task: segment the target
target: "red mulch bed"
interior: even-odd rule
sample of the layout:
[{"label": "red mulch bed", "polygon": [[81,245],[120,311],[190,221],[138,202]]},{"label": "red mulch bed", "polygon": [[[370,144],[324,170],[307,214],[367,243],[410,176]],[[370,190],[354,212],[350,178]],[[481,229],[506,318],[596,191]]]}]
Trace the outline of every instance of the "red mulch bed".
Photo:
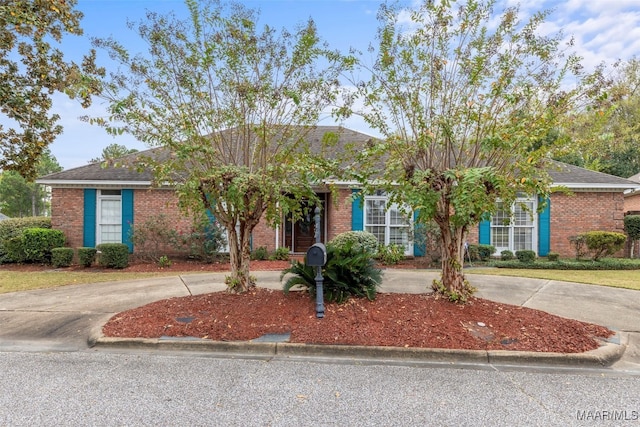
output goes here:
[{"label": "red mulch bed", "polygon": [[[614,333],[604,327],[564,318],[537,310],[474,298],[464,305],[454,304],[433,295],[395,294],[379,294],[375,301],[353,299],[343,305],[327,304],[324,319],[316,319],[314,302],[306,292],[292,292],[286,295],[279,291],[257,288],[239,296],[223,292],[164,300],[117,314],[105,326],[103,331],[106,336],[158,338],[162,336],[187,336],[226,341],[242,341],[254,339],[266,334],[291,333],[290,342],[302,343],[364,345],[460,349],[493,349],[544,352],[577,353],[599,348],[599,338],[609,337]],[[195,262],[174,262],[170,268],[161,268],[155,264],[135,263],[123,270],[131,272],[170,271],[178,273],[188,271],[230,271],[227,263],[204,264]],[[282,270],[290,264],[286,261],[252,261],[252,270]],[[50,266],[26,265],[2,265],[0,270],[36,271],[50,269]],[[63,270],[106,271],[100,268],[69,267]],[[421,268],[415,262],[405,261],[400,268]]]}]

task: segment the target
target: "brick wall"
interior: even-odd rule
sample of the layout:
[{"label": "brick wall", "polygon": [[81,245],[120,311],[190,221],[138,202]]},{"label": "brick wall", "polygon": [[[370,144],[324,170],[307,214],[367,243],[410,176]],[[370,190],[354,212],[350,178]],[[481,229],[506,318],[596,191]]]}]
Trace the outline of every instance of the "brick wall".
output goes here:
[{"label": "brick wall", "polygon": [[639,192],[624,198],[624,212],[635,211],[640,211],[640,192]]},{"label": "brick wall", "polygon": [[575,252],[569,241],[569,237],[588,231],[606,231],[623,232],[623,221],[624,199],[622,192],[574,192],[572,196],[560,193],[556,193],[551,196],[551,240],[550,251],[559,253],[563,257],[575,257]]},{"label": "brick wall", "polygon": [[52,228],[63,231],[67,240],[66,244],[70,247],[83,247],[84,196],[83,189],[69,188],[52,188],[51,211]]},{"label": "brick wall", "polygon": [[350,189],[339,189],[334,197],[334,194],[329,194],[327,198],[327,241],[331,240],[337,235],[344,232],[351,231],[352,223],[352,201],[351,197],[352,193]]}]

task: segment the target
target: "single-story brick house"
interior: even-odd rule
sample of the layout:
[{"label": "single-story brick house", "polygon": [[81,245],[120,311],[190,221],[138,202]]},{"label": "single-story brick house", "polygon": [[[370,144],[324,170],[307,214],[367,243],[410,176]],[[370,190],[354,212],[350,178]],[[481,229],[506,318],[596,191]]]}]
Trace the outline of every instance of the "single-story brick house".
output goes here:
[{"label": "single-story brick house", "polygon": [[[152,173],[125,168],[102,167],[99,162],[42,177],[36,182],[52,187],[51,214],[53,227],[64,232],[70,247],[91,246],[112,241],[126,243],[136,252],[128,237],[132,224],[145,222],[155,215],[162,214],[171,219],[177,231],[188,231],[192,221],[179,212],[176,193],[169,187],[152,187]],[[572,194],[553,193],[544,212],[532,216],[520,206],[525,203],[535,212],[538,202],[535,198],[523,198],[513,206],[502,210],[490,221],[485,221],[468,237],[471,243],[493,244],[499,250],[533,249],[542,257],[552,250],[568,257],[574,255],[568,238],[581,232],[594,230],[623,231],[624,191],[640,189],[640,184],[624,179],[553,161],[549,170],[555,185],[569,189]],[[326,242],[338,234],[349,230],[367,230],[375,234],[382,244],[396,243],[405,245],[407,255],[422,256],[422,249],[411,241],[412,220],[404,217],[396,206],[385,209],[387,198],[383,192],[361,196],[356,184],[344,182],[333,182],[338,191],[331,192],[326,185],[317,185],[317,193],[323,206],[321,218],[322,240]],[[263,246],[270,250],[285,246],[295,253],[304,253],[313,242],[314,230],[313,218],[309,217],[295,222],[286,219],[275,229],[261,222],[255,229],[252,238],[253,248]],[[335,126],[318,126],[309,136],[309,142],[318,144],[327,131],[339,135],[338,147],[345,143],[365,145],[372,136]],[[161,147],[132,155],[162,155]],[[514,218],[509,224],[505,224],[504,217]]]}]

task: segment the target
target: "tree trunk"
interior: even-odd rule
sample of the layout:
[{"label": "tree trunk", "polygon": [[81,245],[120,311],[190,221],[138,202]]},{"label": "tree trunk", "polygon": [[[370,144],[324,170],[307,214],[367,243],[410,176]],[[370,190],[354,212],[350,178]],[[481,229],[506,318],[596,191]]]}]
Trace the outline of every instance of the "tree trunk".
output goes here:
[{"label": "tree trunk", "polygon": [[231,270],[231,275],[225,278],[225,282],[228,287],[228,291],[234,293],[242,293],[248,291],[251,287],[255,286],[255,281],[250,275],[250,237],[253,226],[245,222],[241,222],[238,231],[235,227],[226,226],[229,238],[229,247]]},{"label": "tree trunk", "polygon": [[434,280],[433,290],[445,296],[452,301],[457,302],[464,302],[471,296],[475,289],[471,286],[465,278],[463,271],[464,259],[464,246],[466,235],[466,227],[456,227],[450,224],[449,207],[448,203],[442,203],[443,210],[437,214],[435,220],[440,229],[441,241],[441,281]]}]

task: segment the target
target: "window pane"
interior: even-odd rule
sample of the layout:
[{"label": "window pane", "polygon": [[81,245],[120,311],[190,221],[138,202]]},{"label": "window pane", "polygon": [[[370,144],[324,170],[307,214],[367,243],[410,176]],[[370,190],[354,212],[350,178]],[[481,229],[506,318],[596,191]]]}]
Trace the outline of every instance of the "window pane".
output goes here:
[{"label": "window pane", "polygon": [[122,236],[121,225],[101,225],[101,243],[122,243]]},{"label": "window pane", "polygon": [[118,200],[101,200],[101,222],[104,224],[117,224],[121,223],[121,202]]},{"label": "window pane", "polygon": [[523,250],[533,250],[532,240],[533,234],[533,229],[528,227],[515,227],[514,230],[514,251]]},{"label": "window pane", "polygon": [[514,226],[533,226],[533,220],[532,216],[533,212],[533,202],[525,202],[523,203],[517,202],[515,206],[514,213]]},{"label": "window pane", "polygon": [[509,247],[509,227],[496,227],[491,229],[491,244],[498,248],[502,248]]},{"label": "window pane", "polygon": [[385,208],[386,202],[383,200],[366,200],[366,225],[385,225]]},{"label": "window pane", "polygon": [[510,211],[504,209],[504,206],[502,202],[497,202],[497,209],[496,213],[492,216],[492,220],[491,222],[492,226],[500,226],[509,225],[510,221]]},{"label": "window pane", "polygon": [[367,226],[365,230],[375,235],[378,240],[379,244],[385,245],[385,231],[386,227],[382,226]]},{"label": "window pane", "polygon": [[409,218],[401,212],[400,211],[397,207],[398,206],[393,206],[390,210],[389,212],[390,216],[390,225],[399,225],[408,226],[410,222],[409,223]]},{"label": "window pane", "polygon": [[404,246],[406,251],[409,245],[409,235],[407,227],[391,227],[390,229],[389,244],[395,244]]}]

